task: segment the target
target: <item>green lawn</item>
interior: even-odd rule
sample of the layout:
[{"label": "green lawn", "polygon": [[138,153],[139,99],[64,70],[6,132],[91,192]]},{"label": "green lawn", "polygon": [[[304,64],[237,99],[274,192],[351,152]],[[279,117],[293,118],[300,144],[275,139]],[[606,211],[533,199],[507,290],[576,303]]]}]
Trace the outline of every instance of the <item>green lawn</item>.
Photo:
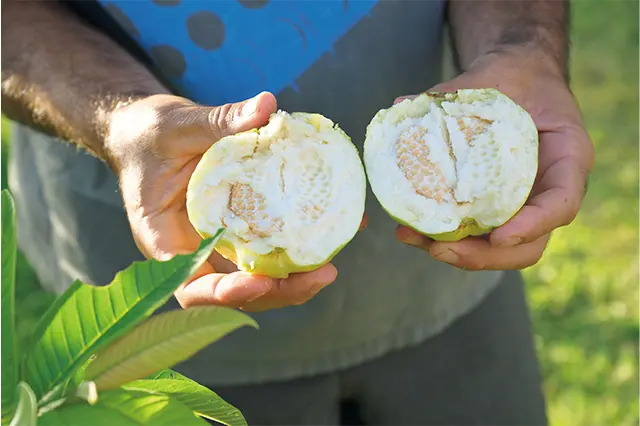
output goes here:
[{"label": "green lawn", "polygon": [[550,403],[550,416],[554,425],[638,425],[638,178],[638,1],[616,1],[574,1],[573,35],[572,84],[596,150],[596,163],[583,209],[574,224],[555,233],[541,263],[525,272],[537,335],[537,345],[544,369],[545,387]]},{"label": "green lawn", "polygon": [[[583,209],[573,224],[556,232],[542,261],[525,272],[536,329],[537,346],[543,369],[551,423],[555,426],[595,425],[622,426],[638,425],[638,344],[639,340],[638,289],[638,140],[638,1],[578,0],[573,5],[573,30],[572,84],[597,152],[597,161]],[[39,316],[51,301],[51,296],[40,291],[35,277],[24,259],[20,257],[18,268],[18,317],[21,336],[27,337]],[[2,149],[3,189],[6,181],[6,149]],[[7,126],[3,126],[3,148],[7,148],[6,137]]]}]

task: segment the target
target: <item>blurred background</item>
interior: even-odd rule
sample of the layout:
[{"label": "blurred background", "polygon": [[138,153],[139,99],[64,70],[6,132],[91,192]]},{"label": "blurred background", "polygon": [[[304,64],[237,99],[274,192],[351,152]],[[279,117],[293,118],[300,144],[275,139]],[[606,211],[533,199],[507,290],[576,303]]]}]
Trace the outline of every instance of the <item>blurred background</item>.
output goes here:
[{"label": "blurred background", "polygon": [[[590,180],[589,191],[580,214],[573,224],[554,233],[545,255],[540,263],[524,271],[536,330],[536,343],[543,370],[545,392],[548,399],[551,426],[599,425],[622,426],[638,424],[639,379],[638,375],[639,313],[638,283],[639,277],[638,225],[639,157],[638,99],[639,93],[638,0],[574,0],[572,10],[572,53],[571,68],[572,88],[582,109],[587,127],[596,148],[596,165]],[[39,318],[55,297],[42,291],[26,260],[20,256],[17,274],[17,295],[18,331],[21,339],[28,337]],[[6,186],[9,125],[2,119],[2,189]]]}]

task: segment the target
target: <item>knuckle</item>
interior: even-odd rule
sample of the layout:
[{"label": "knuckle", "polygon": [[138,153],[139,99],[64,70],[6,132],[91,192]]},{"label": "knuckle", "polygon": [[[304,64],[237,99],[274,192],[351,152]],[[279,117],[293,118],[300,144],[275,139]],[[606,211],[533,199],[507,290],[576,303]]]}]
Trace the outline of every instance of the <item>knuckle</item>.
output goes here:
[{"label": "knuckle", "polygon": [[274,285],[274,289],[279,292],[285,291],[286,287],[287,280],[284,278],[279,278],[275,280]]},{"label": "knuckle", "polygon": [[219,138],[227,134],[230,128],[231,120],[233,109],[233,104],[225,104],[210,110],[208,119],[212,132]]}]

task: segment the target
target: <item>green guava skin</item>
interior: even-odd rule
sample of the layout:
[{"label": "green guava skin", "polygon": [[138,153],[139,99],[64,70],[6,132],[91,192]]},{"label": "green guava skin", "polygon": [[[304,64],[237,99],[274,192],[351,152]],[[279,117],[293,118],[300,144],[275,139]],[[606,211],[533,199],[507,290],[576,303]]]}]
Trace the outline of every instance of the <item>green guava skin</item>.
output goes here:
[{"label": "green guava skin", "polygon": [[395,222],[412,230],[420,234],[428,237],[436,241],[449,242],[454,242],[459,241],[469,236],[481,236],[489,233],[496,227],[481,227],[474,219],[467,219],[463,220],[460,226],[456,230],[449,232],[434,234],[427,233],[391,214],[383,207],[385,211]]},{"label": "green guava skin", "polygon": [[[477,224],[475,220],[471,219],[467,220],[465,219],[456,230],[449,232],[434,234],[425,233],[416,228],[404,223],[401,224],[410,228],[417,232],[430,238],[436,241],[449,242],[454,242],[459,241],[469,236],[480,236],[488,234],[495,228],[491,227],[483,227]],[[400,223],[395,217],[394,219]]]},{"label": "green guava skin", "polygon": [[[470,236],[482,236],[487,235],[495,229],[503,225],[516,215],[526,203],[524,203],[516,209],[509,219],[501,224],[493,226],[484,226],[480,224],[473,218],[464,218],[459,226],[456,230],[448,232],[433,234],[420,229],[404,220],[390,213],[388,209],[382,204],[373,187],[371,192],[375,195],[384,211],[397,223],[410,229],[435,241],[448,242],[456,242]],[[458,91],[452,92],[425,92],[422,94],[441,102],[457,96]],[[488,89],[474,89],[479,97],[490,97],[498,90],[490,88]],[[367,135],[370,128],[376,120],[382,120],[382,115],[393,106],[386,109],[382,109],[378,111],[367,128]],[[520,105],[515,104],[517,107],[526,112]],[[367,172],[367,166],[365,160],[365,172]],[[538,167],[537,160],[535,166]]]},{"label": "green guava skin", "polygon": [[[223,236],[216,245],[215,249],[221,256],[235,264],[238,270],[249,273],[274,278],[287,278],[290,274],[308,272],[316,270],[330,262],[339,252],[355,238],[359,229],[356,229],[351,236],[322,262],[315,264],[305,264],[301,265],[294,263],[283,248],[278,248],[267,254],[261,255],[245,248],[235,247],[231,241]],[[318,121],[326,118],[320,114],[312,113],[292,112],[290,116],[307,118],[319,131],[320,128]],[[352,143],[352,140],[335,122],[333,128],[338,131],[349,141],[352,148],[359,157],[358,148]],[[202,238],[210,238],[211,235],[198,229],[192,216],[188,209],[188,215],[193,226]],[[360,207],[364,215],[366,199],[366,190],[367,186],[365,183],[363,203]],[[260,130],[256,128],[241,133],[251,133]],[[366,181],[366,171],[361,163],[361,169]],[[189,186],[197,184],[195,180],[190,180]]]},{"label": "green guava skin", "polygon": [[[236,249],[230,241],[222,238],[215,249],[221,256],[235,264],[239,270],[247,273],[275,278],[288,278],[290,274],[308,272],[316,270],[328,263],[354,238],[352,237],[346,243],[339,247],[323,262],[317,264],[301,265],[295,264],[289,257],[284,249],[277,249],[265,255],[259,255],[247,249]],[[209,238],[210,234],[203,233],[199,234],[204,238]]]}]

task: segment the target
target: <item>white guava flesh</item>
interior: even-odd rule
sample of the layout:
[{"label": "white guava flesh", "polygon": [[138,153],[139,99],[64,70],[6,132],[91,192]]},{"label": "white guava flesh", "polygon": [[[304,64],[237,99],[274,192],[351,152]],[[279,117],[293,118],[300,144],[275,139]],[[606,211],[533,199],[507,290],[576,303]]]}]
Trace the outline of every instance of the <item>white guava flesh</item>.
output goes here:
[{"label": "white guava flesh", "polygon": [[390,108],[379,111],[368,126],[364,148],[364,163],[373,193],[386,211],[397,221],[437,240],[455,241],[470,235],[482,235],[503,224],[516,214],[528,198],[537,173],[538,161],[538,132],[529,114],[507,96],[494,89],[468,89],[450,93],[426,93],[399,103]]},{"label": "white guava flesh", "polygon": [[214,144],[203,156],[191,177],[187,194],[187,209],[190,221],[202,236],[212,235],[220,228],[227,228],[216,250],[226,258],[234,262],[240,270],[275,277],[285,277],[292,273],[316,269],[331,260],[357,233],[364,213],[366,186],[364,169],[357,150],[347,135],[330,120],[318,114],[279,112],[271,116],[269,123],[264,127],[226,137]]}]

